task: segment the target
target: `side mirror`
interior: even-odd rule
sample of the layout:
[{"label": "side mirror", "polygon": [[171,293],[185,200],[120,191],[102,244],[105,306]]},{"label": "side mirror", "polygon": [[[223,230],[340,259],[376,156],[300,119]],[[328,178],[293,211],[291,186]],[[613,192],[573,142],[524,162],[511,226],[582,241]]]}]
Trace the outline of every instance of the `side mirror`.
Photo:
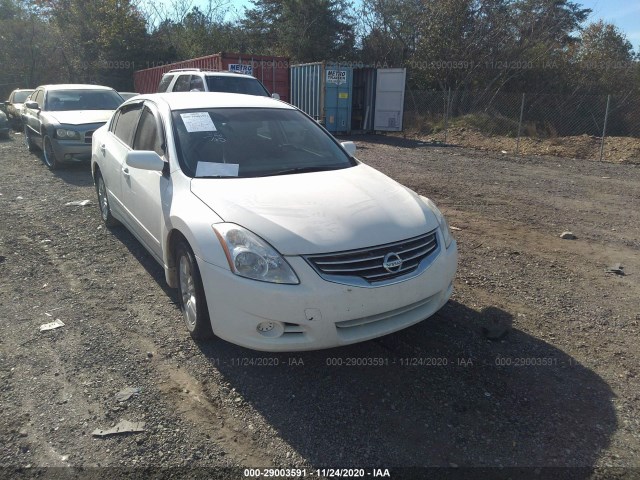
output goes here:
[{"label": "side mirror", "polygon": [[351,141],[344,141],[346,142],[341,142],[341,146],[345,149],[348,154],[352,156],[355,154],[357,148],[355,143]]},{"label": "side mirror", "polygon": [[163,171],[165,163],[163,159],[154,151],[129,151],[126,156],[126,164],[131,167],[144,170],[155,171]]},{"label": "side mirror", "polygon": [[37,102],[32,101],[28,101],[24,103],[25,108],[40,110],[40,108]]},{"label": "side mirror", "polygon": [[272,93],[271,96],[271,98],[278,100],[280,100],[280,95],[277,93]]}]

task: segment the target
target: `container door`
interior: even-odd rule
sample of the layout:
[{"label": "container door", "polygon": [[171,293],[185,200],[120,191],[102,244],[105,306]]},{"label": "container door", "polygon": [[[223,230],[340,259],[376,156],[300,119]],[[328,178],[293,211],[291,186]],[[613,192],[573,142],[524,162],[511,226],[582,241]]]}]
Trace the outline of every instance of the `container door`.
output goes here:
[{"label": "container door", "polygon": [[320,123],[323,119],[324,113],[322,108],[323,106],[323,85],[322,81],[323,77],[323,67],[322,63],[313,63],[311,64],[295,65],[290,67],[290,100],[291,104],[297,107],[312,117]]},{"label": "container door", "polygon": [[324,72],[325,90],[325,112],[324,125],[330,133],[348,134],[351,130],[351,111],[352,105],[351,101],[353,72],[351,67],[346,67],[327,65]]},{"label": "container door", "polygon": [[406,68],[377,69],[376,94],[375,109],[374,130],[379,131],[402,131],[402,126],[406,73]]}]

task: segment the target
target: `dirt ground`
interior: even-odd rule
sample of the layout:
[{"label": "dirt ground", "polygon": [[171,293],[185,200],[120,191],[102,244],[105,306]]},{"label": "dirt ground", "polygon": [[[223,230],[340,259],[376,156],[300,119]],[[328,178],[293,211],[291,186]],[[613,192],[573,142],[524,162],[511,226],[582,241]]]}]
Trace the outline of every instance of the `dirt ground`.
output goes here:
[{"label": "dirt ground", "polygon": [[[640,471],[640,390],[639,386],[640,276],[640,167],[543,156],[524,157],[437,146],[391,137],[357,136],[358,158],[436,202],[447,215],[459,247],[459,270],[452,299],[437,315],[413,327],[375,341],[327,351],[290,354],[259,354],[218,340],[200,345],[192,341],[183,326],[174,291],[166,287],[162,270],[127,230],[102,227],[88,166],[76,166],[52,174],[38,155],[28,153],[18,133],[0,144],[0,478],[33,478],[73,472],[76,478],[130,473],[145,468],[178,478],[202,467],[200,478],[248,478],[239,467],[307,468],[306,477],[331,476],[314,468],[361,468],[388,467],[392,478],[449,478],[458,472],[464,478],[637,478]],[[144,422],[143,432],[100,437],[92,433],[123,421]],[[129,386],[140,390],[122,402],[115,395]],[[40,326],[59,319],[65,326],[40,333]],[[380,366],[359,366],[363,359],[379,359]],[[605,272],[619,262],[625,275]],[[83,207],[64,204],[87,199],[92,203]],[[576,240],[560,239],[563,231],[572,231]]]},{"label": "dirt ground", "polygon": [[[601,146],[601,137],[586,135],[564,137],[546,138],[521,137],[518,145],[516,138],[504,136],[483,134],[471,128],[459,127],[448,128],[446,139],[443,132],[427,135],[408,132],[407,137],[417,141],[450,145],[489,151],[515,155],[516,148],[520,155],[529,156],[554,156],[577,159],[600,160]],[[640,164],[640,138],[628,137],[605,137],[602,161],[617,163]]]}]

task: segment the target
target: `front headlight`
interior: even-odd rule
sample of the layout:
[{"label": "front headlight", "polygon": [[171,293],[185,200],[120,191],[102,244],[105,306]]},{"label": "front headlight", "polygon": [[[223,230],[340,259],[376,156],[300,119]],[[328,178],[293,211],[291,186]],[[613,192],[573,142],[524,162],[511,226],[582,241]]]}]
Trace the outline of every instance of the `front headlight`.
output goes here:
[{"label": "front headlight", "polygon": [[453,237],[450,228],[446,219],[439,209],[437,207],[434,202],[429,199],[425,197],[421,197],[422,199],[433,212],[436,216],[441,231],[444,239],[445,244],[445,248],[449,249],[449,247],[453,241]]},{"label": "front headlight", "polygon": [[235,224],[222,223],[212,225],[213,229],[219,240],[225,252],[231,271],[237,275],[255,280],[283,284],[296,284],[300,283],[294,271],[280,254],[266,242],[248,230]]},{"label": "front headlight", "polygon": [[79,140],[80,138],[80,133],[76,131],[72,130],[65,129],[59,128],[60,129],[56,129],[56,134],[57,138],[71,140]]}]

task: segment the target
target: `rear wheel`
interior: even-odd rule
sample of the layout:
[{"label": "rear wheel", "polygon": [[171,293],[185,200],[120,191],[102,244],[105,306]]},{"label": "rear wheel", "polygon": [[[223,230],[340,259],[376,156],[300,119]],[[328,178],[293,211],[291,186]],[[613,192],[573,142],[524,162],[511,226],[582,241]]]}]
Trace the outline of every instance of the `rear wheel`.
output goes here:
[{"label": "rear wheel", "polygon": [[181,241],[176,248],[175,263],[178,269],[178,287],[179,291],[180,305],[184,321],[191,336],[197,340],[203,340],[212,338],[213,334],[203,287],[199,269],[195,257],[191,248],[185,241]]},{"label": "rear wheel", "polygon": [[60,163],[57,158],[55,154],[51,140],[49,136],[45,136],[43,140],[43,148],[44,160],[49,169],[54,170],[58,169],[60,167]]},{"label": "rear wheel", "polygon": [[120,223],[113,216],[111,212],[107,192],[106,185],[102,176],[98,170],[96,173],[96,182],[95,180],[97,194],[98,198],[98,204],[101,214],[101,216],[106,226],[109,227],[117,226]]}]

